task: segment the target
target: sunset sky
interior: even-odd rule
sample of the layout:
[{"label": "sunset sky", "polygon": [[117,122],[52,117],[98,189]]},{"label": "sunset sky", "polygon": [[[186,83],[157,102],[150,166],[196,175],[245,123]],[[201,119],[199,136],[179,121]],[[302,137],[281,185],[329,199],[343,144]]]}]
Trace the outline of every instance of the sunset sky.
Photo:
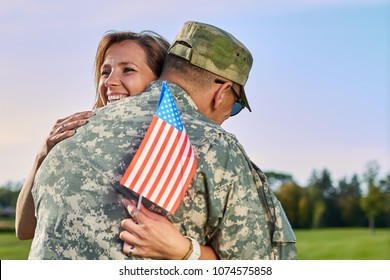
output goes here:
[{"label": "sunset sky", "polygon": [[93,63],[97,45],[104,32],[110,30],[155,31],[172,41],[184,22],[192,20],[213,24],[233,34],[251,50],[255,61],[246,88],[252,112],[245,111],[224,123],[222,127],[236,135],[253,161],[263,170],[289,173],[301,184],[305,185],[312,171],[327,168],[335,181],[345,176],[349,178],[354,173],[361,175],[369,161],[376,160],[381,167],[381,174],[390,173],[390,2],[382,0],[303,0],[181,1],[177,0],[157,1],[96,1],[88,0],[82,1],[15,0],[0,2],[0,97],[0,183],[23,180],[30,170],[36,153],[56,120],[78,111],[91,109],[94,100]]}]

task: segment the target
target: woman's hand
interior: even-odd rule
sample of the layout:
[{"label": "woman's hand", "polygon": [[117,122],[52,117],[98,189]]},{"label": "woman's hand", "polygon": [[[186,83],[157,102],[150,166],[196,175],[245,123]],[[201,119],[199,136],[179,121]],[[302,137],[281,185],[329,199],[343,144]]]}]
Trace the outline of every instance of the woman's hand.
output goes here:
[{"label": "woman's hand", "polygon": [[[190,248],[190,240],[183,236],[179,230],[169,221],[164,217],[153,212],[142,206],[139,211],[130,201],[126,200],[122,202],[127,209],[131,217],[122,221],[121,225],[124,230],[120,233],[119,238],[124,241],[123,253],[127,255],[131,252],[135,256],[146,258],[180,260],[187,255]],[[220,259],[211,246],[201,246],[201,251],[200,260],[215,260]]]},{"label": "woman's hand", "polygon": [[155,213],[154,213],[142,206],[139,212],[135,206],[128,201],[122,203],[124,203],[131,217],[134,217],[134,213],[138,212],[135,218],[129,218],[122,221],[121,225],[124,230],[119,235],[120,239],[124,241],[123,253],[128,254],[130,250],[134,256],[157,259],[182,259],[186,254],[190,246],[190,241],[180,233],[176,227],[164,217]]},{"label": "woman's hand", "polygon": [[85,125],[87,123],[87,119],[93,116],[95,114],[91,111],[86,111],[82,112],[79,112],[58,120],[52,128],[48,136],[45,141],[40,153],[40,157],[45,158],[52,148],[59,142],[74,135],[76,131],[75,132],[75,128]]}]

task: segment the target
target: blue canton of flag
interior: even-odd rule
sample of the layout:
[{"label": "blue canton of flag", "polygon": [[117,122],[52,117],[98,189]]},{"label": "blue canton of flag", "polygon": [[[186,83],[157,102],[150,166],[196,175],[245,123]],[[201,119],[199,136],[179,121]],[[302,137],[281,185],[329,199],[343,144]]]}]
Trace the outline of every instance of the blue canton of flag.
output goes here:
[{"label": "blue canton of flag", "polygon": [[182,132],[184,127],[182,122],[178,111],[173,98],[166,84],[164,82],[162,91],[164,90],[164,86],[165,84],[167,90],[161,95],[158,108],[156,114],[159,117],[174,127],[181,132]]}]

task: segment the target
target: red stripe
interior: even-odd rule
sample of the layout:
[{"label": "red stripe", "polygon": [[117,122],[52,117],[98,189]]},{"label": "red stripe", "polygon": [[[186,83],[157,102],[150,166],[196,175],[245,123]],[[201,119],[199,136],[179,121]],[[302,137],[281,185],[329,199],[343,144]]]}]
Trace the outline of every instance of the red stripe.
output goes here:
[{"label": "red stripe", "polygon": [[133,158],[130,164],[125,173],[120,181],[121,184],[124,185],[131,172],[136,164],[141,154],[141,152],[138,152],[138,151],[142,151],[147,143],[152,133],[153,129],[157,122],[158,121],[158,117],[156,116],[154,116],[147,132],[137,152]]},{"label": "red stripe", "polygon": [[[160,190],[159,194],[156,198],[154,203],[159,204],[161,198],[165,191],[167,187],[169,187],[172,176],[174,171],[175,171],[179,157],[183,152],[182,151],[184,147],[181,147],[178,156],[172,166],[170,171],[169,172],[166,180],[164,185],[163,186]],[[181,136],[181,135],[180,131],[176,136],[174,143],[172,144],[172,148],[169,152],[168,157],[170,160],[176,148]]]},{"label": "red stripe", "polygon": [[[193,157],[193,159],[191,169],[187,178],[184,184],[185,187],[182,190],[180,194],[177,198],[174,205],[172,207],[169,211],[170,213],[174,213],[180,204],[189,186],[194,174],[196,170],[196,162],[197,162],[195,157]],[[189,152],[192,154],[192,148]]]},{"label": "red stripe", "polygon": [[173,195],[177,189],[177,188],[181,187],[182,188],[181,193],[178,197],[177,199],[181,199],[187,189],[187,184],[185,184],[181,185],[182,180],[185,179],[188,181],[188,178],[183,178],[188,165],[191,159],[190,157],[192,153],[192,151],[191,147],[189,147],[187,156],[183,155],[185,147],[190,144],[187,137],[187,140],[183,146],[183,152],[181,152],[177,160],[178,164],[184,156],[185,157],[185,161],[183,165],[180,167],[180,171],[178,176],[175,181],[167,198],[162,207],[163,207],[165,210],[168,205],[171,199],[173,199]]},{"label": "red stripe", "polygon": [[[136,176],[135,177],[132,183],[132,188],[134,188],[146,166],[150,160],[152,155],[153,151],[158,143],[158,142],[163,131],[167,123],[163,122],[158,126],[154,127],[150,130],[158,129],[158,131],[155,138],[154,137],[153,142],[152,144],[147,152],[146,156],[144,158],[141,166],[140,166]],[[139,190],[138,189],[138,193],[142,194],[143,191],[147,184],[148,180],[148,176],[146,176],[144,180],[140,182],[141,186]]]},{"label": "red stripe", "polygon": [[[168,155],[165,159],[161,158],[164,151],[168,146],[167,145],[169,141],[174,130],[174,127],[173,127],[169,125],[169,130],[164,140],[162,147],[164,147],[160,149],[156,157],[152,159],[148,159],[154,161],[152,166],[148,174],[151,174],[158,171],[158,175],[156,177],[155,181],[145,196],[149,199],[151,198],[152,194],[154,191],[161,178],[163,172],[166,167],[166,165],[170,158],[169,153]],[[164,162],[160,170],[157,170],[156,167],[159,162],[159,161],[164,160]],[[149,176],[148,176],[144,179],[147,181],[145,185],[149,183]],[[139,191],[143,191],[143,189]]]}]

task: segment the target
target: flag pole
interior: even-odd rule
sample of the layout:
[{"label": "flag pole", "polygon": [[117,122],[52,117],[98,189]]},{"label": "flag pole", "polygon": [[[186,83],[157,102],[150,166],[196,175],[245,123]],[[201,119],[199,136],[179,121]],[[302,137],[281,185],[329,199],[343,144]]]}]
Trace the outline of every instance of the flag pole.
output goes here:
[{"label": "flag pole", "polygon": [[138,200],[137,205],[137,209],[140,210],[142,202],[142,200],[143,196],[141,195],[140,194]]}]

